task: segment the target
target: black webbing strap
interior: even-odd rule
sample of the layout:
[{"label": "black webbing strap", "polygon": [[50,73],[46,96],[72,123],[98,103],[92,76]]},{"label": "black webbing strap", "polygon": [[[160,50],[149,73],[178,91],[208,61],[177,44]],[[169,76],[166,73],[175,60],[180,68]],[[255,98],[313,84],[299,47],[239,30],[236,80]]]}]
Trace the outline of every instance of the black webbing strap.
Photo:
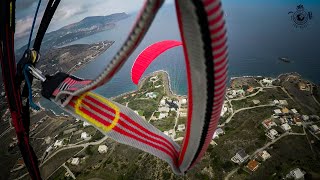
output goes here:
[{"label": "black webbing strap", "polygon": [[29,126],[30,122],[29,109],[28,102],[26,106],[23,106],[20,91],[20,83],[16,79],[16,65],[14,53],[14,41],[15,19],[15,0],[7,0],[5,1],[0,1],[0,59],[4,84],[12,120],[12,123],[15,129],[18,141],[18,145],[20,149],[24,162],[27,168],[32,179],[41,179],[39,170],[38,165],[38,161],[36,156],[29,142]]},{"label": "black webbing strap", "polygon": [[[49,0],[48,4],[47,5],[42,19],[33,45],[33,49],[38,53],[40,53],[40,49],[42,41],[47,30],[55,12],[61,0]],[[27,62],[31,59],[30,58],[29,56],[25,57],[25,55],[31,52],[28,48],[19,62],[18,67],[18,77],[20,84],[23,79],[24,79],[22,75],[22,70],[25,64],[30,63],[34,65],[38,62]],[[24,97],[28,97],[28,88],[26,84],[23,88],[22,96]],[[29,79],[32,85],[33,79],[33,75],[32,77],[29,73]]]},{"label": "black webbing strap", "polygon": [[45,34],[47,30],[55,12],[61,0],[49,0],[39,27],[35,41],[33,46],[34,50],[36,50],[38,53],[40,50],[41,44]]}]

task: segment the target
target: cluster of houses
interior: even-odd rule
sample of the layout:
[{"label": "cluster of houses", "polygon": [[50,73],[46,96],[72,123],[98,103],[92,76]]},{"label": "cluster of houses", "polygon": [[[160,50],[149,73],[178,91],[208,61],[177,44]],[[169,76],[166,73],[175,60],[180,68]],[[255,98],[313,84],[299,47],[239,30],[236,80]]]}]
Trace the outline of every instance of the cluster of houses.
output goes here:
[{"label": "cluster of houses", "polygon": [[272,86],[274,81],[274,80],[275,79],[265,78],[261,80],[260,83],[265,86],[268,87],[268,86]]},{"label": "cluster of houses", "polygon": [[246,92],[246,91],[242,89],[238,89],[236,90],[228,90],[227,93],[227,97],[230,99],[232,99],[240,97],[244,97]]},{"label": "cluster of houses", "polygon": [[268,159],[272,157],[271,156],[266,150],[261,151],[254,155],[252,159],[249,159],[250,157],[245,151],[244,149],[239,149],[236,154],[231,158],[231,161],[235,163],[240,165],[244,163],[246,163],[246,169],[250,171],[248,172],[253,172],[257,170],[262,163]]},{"label": "cluster of houses", "polygon": [[[274,129],[272,128],[279,125],[283,131],[287,132],[292,130],[291,126],[302,126],[302,122],[306,122],[310,120],[310,116],[306,115],[300,115],[298,111],[295,109],[289,109],[286,107],[288,104],[286,100],[275,100],[272,102],[276,105],[280,105],[278,106],[283,108],[275,109],[272,117],[263,121],[262,124],[266,129],[267,131],[266,136],[272,140],[279,136],[278,132]],[[319,127],[317,125],[311,124],[308,128],[314,133],[320,133]],[[315,116],[316,117],[311,116],[314,118],[320,118]],[[277,124],[275,120],[277,120],[278,124]]]},{"label": "cluster of houses", "polygon": [[163,97],[160,102],[157,112],[159,112],[159,116],[157,117],[153,116],[152,119],[155,120],[160,120],[165,118],[169,116],[169,112],[172,111],[173,111],[177,112],[178,110],[179,109],[179,117],[187,117],[187,108],[184,108],[180,107],[180,110],[179,108],[179,104],[182,106],[186,106],[187,104],[187,99],[184,99],[180,100],[180,104],[178,100],[173,100],[167,97]]},{"label": "cluster of houses", "polygon": [[177,111],[178,107],[179,109],[178,104],[180,102],[172,100],[166,97],[164,97],[160,102],[159,109],[158,107],[158,112],[160,112],[159,118],[157,119],[162,119],[168,116],[170,111]]}]

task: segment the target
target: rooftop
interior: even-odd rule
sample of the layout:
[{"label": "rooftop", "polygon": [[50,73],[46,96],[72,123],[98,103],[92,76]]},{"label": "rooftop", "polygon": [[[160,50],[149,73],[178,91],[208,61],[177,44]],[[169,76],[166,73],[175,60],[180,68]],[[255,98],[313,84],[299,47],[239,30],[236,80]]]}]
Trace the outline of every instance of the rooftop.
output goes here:
[{"label": "rooftop", "polygon": [[259,166],[259,162],[256,161],[256,160],[252,160],[247,164],[247,168],[252,171],[255,171]]},{"label": "rooftop", "polygon": [[243,159],[247,157],[248,155],[245,151],[244,149],[241,149],[236,153],[243,158]]},{"label": "rooftop", "polygon": [[285,123],[286,124],[282,124],[281,126],[283,130],[287,131],[291,130],[291,126],[290,128],[289,124]]},{"label": "rooftop", "polygon": [[281,114],[283,112],[279,109],[275,109],[277,110],[274,110],[275,114]]}]

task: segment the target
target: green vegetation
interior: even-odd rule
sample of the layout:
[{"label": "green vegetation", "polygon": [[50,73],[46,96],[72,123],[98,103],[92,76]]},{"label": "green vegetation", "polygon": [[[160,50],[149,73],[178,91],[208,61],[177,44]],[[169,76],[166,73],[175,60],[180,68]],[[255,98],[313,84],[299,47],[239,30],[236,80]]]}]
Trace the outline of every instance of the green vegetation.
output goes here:
[{"label": "green vegetation", "polygon": [[65,173],[67,172],[64,167],[60,167],[56,172],[53,172],[55,173],[51,176],[50,177],[48,180],[58,180],[56,179],[63,180],[67,180],[72,179],[71,177],[67,178],[69,177],[65,177]]},{"label": "green vegetation", "polygon": [[292,125],[291,128],[293,133],[304,133],[303,127],[302,126],[298,126]]},{"label": "green vegetation", "polygon": [[96,141],[97,141],[103,138],[104,136],[105,138],[105,135],[99,131],[96,131],[95,135],[94,133],[94,137],[93,135],[90,141],[93,141],[91,142]]},{"label": "green vegetation", "polygon": [[265,89],[257,94],[256,96],[250,97],[247,98],[242,100],[236,101],[232,101],[232,102],[234,109],[235,110],[247,107],[250,107],[255,106],[253,102],[253,100],[260,100],[260,104],[257,105],[262,105],[269,104],[274,100],[287,100],[289,105],[292,101],[284,91],[280,88],[274,88],[272,89]]},{"label": "green vegetation", "polygon": [[[252,175],[251,179],[264,179],[268,177],[273,179],[277,179],[282,178],[288,173],[295,168],[299,167],[305,170],[309,173],[313,173],[319,176],[319,172],[320,166],[319,161],[320,159],[318,154],[313,153],[307,140],[306,136],[286,136],[273,145],[273,148],[268,149],[268,151],[272,157],[268,160],[263,163],[256,172]],[[316,145],[312,145],[314,149]],[[273,176],[274,172],[277,175]],[[319,145],[318,141],[317,144]],[[319,147],[318,145],[318,151]]]},{"label": "green vegetation", "polygon": [[159,120],[153,120],[149,122],[161,131],[167,131],[173,128],[175,123],[175,117],[169,117]]},{"label": "green vegetation", "polygon": [[143,110],[145,115],[146,119],[149,119],[154,111],[156,111],[158,107],[158,102],[157,102],[154,100],[149,99],[145,99],[141,100],[142,99],[137,99],[132,101],[128,104],[128,108],[129,107],[134,110]]},{"label": "green vegetation", "polygon": [[46,162],[40,169],[42,177],[45,179],[55,171],[57,167],[58,167],[68,160],[71,157],[75,154],[79,152],[79,151],[83,149],[81,147],[75,148],[74,148],[61,151],[58,153],[53,157]]},{"label": "green vegetation", "polygon": [[97,131],[97,129],[92,126],[88,126],[84,128],[83,131],[89,133],[87,134],[94,135]]},{"label": "green vegetation", "polygon": [[257,149],[263,146],[267,141],[267,137],[263,134],[265,134],[264,128],[261,126],[261,122],[272,115],[272,108],[259,108],[251,110],[243,111],[236,114],[233,118],[231,122],[224,127],[226,134],[219,137],[215,142],[219,145],[207,151],[210,152],[210,163],[213,168],[216,180],[224,177],[223,171],[227,172],[234,168],[236,164],[230,163],[231,159],[239,149],[243,147],[248,154],[252,153]]},{"label": "green vegetation", "polygon": [[178,125],[181,124],[186,124],[187,120],[187,117],[181,117],[179,118],[178,119]]},{"label": "green vegetation", "polygon": [[155,112],[154,115],[154,117],[159,118],[160,112]]},{"label": "green vegetation", "polygon": [[85,149],[85,153],[88,155],[93,155],[95,151],[94,152],[95,148],[94,147],[90,145],[91,146],[89,146]]},{"label": "green vegetation", "polygon": [[138,110],[138,114],[141,116],[144,116],[144,111],[140,110]]}]

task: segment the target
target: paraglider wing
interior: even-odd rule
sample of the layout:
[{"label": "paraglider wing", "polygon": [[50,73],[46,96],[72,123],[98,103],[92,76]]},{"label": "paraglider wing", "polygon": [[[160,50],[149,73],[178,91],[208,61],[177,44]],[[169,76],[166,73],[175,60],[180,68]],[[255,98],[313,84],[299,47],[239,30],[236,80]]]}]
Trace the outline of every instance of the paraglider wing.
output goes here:
[{"label": "paraglider wing", "polygon": [[141,77],[145,71],[149,66],[159,55],[168,50],[177,46],[183,45],[182,44],[182,42],[173,40],[164,40],[166,41],[161,41],[153,44],[148,47],[142,51],[136,59],[131,70],[131,74],[132,82],[137,85]]}]

